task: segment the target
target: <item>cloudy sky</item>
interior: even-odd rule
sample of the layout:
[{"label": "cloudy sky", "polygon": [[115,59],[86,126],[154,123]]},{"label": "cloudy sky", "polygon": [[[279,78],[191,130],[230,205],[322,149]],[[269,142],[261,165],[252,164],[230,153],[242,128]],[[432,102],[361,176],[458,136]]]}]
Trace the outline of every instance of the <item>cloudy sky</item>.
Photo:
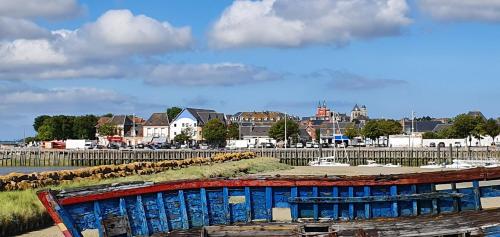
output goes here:
[{"label": "cloudy sky", "polygon": [[414,109],[419,116],[451,116],[470,110],[481,110],[488,117],[500,117],[500,0],[265,0],[261,1],[197,0],[107,0],[0,0],[0,139],[15,139],[34,134],[32,127],[33,118],[42,114],[136,114],[147,118],[151,112],[163,111],[170,106],[212,108],[225,113],[260,110],[277,110],[304,116],[313,114],[317,101],[324,100],[337,111],[348,112],[355,103],[367,105],[371,117],[398,118],[406,116]]}]

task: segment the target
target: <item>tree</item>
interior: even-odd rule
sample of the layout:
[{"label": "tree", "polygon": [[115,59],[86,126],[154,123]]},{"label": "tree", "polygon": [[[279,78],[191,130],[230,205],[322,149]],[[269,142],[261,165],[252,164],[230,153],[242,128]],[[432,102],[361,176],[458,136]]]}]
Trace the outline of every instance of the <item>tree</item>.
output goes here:
[{"label": "tree", "polygon": [[50,141],[55,139],[53,127],[48,123],[45,123],[38,128],[37,139],[43,141]]},{"label": "tree", "polygon": [[38,130],[43,124],[46,119],[47,119],[51,117],[47,115],[42,115],[40,116],[39,116],[34,119],[34,123],[33,126],[34,130],[38,132]]},{"label": "tree", "polygon": [[102,117],[109,117],[109,118],[113,117],[113,114],[112,113],[108,113],[101,116]]},{"label": "tree", "polygon": [[500,133],[500,127],[496,120],[492,119],[488,119],[490,120],[487,120],[484,126],[484,130],[486,135],[490,136],[494,140]]},{"label": "tree", "polygon": [[469,138],[469,142],[471,142],[471,136],[476,128],[477,125],[479,120],[473,116],[465,114],[460,114],[454,118],[454,122],[452,126],[452,128],[457,136],[461,138]]},{"label": "tree", "polygon": [[193,133],[192,129],[189,127],[184,129],[183,129],[180,134],[179,134],[174,137],[174,141],[177,143],[181,143],[184,144],[189,141],[191,140]]},{"label": "tree", "polygon": [[96,116],[92,115],[87,115],[83,116],[79,116],[74,118],[73,129],[73,131],[75,138],[80,139],[85,139],[94,140],[95,138],[96,129],[95,124],[96,124],[98,119]]},{"label": "tree", "polygon": [[425,132],[424,134],[423,132],[422,138],[425,139],[438,139],[440,138],[438,134],[434,132]]},{"label": "tree", "polygon": [[[283,119],[273,124],[270,129],[268,133],[269,137],[275,139],[279,142],[280,141],[284,141],[285,139],[285,120]],[[299,127],[298,123],[292,120],[288,119],[286,119],[286,134],[288,138],[298,137],[299,135]]]},{"label": "tree", "polygon": [[168,119],[170,120],[168,121],[173,121],[178,114],[182,112],[182,109],[178,107],[174,107],[176,106],[168,108],[167,107],[167,111],[166,111]]},{"label": "tree", "polygon": [[415,118],[416,121],[432,121],[432,119],[434,119],[429,116],[423,116],[419,118]]},{"label": "tree", "polygon": [[318,127],[316,130],[315,128],[315,141],[319,143],[321,135],[321,131]]},{"label": "tree", "polygon": [[380,122],[379,120],[379,125],[381,128],[383,134],[387,139],[387,143],[389,143],[389,139],[390,135],[392,135],[401,134],[403,129],[401,123],[397,121],[393,120],[381,120]]},{"label": "tree", "polygon": [[232,123],[228,126],[227,131],[227,138],[230,139],[239,139],[240,134],[239,131],[239,125],[236,123]]},{"label": "tree", "polygon": [[475,117],[476,122],[475,122],[476,124],[473,130],[472,131],[471,135],[475,138],[479,140],[479,144],[481,144],[481,140],[484,135],[486,135],[485,121],[481,118],[479,117]]},{"label": "tree", "polygon": [[99,126],[98,131],[101,136],[112,136],[117,134],[116,127],[110,124],[108,124],[107,123]]},{"label": "tree", "polygon": [[351,139],[352,139],[359,136],[360,135],[360,131],[359,130],[355,125],[352,124],[348,126],[345,131],[344,135],[345,135]]},{"label": "tree", "polygon": [[494,119],[489,119],[484,122],[483,130],[484,128],[484,135],[487,135],[491,137],[493,141],[494,141],[496,137],[500,134],[500,124]]},{"label": "tree", "polygon": [[224,144],[226,140],[227,132],[227,130],[225,124],[218,119],[212,119],[206,123],[203,127],[203,137],[207,142],[208,143],[215,146],[220,146]]},{"label": "tree", "polygon": [[378,138],[383,135],[383,131],[382,131],[380,126],[379,125],[379,121],[375,120],[372,120],[368,121],[362,130],[362,135],[367,138],[371,139],[372,141],[377,140],[377,145],[378,143]]}]

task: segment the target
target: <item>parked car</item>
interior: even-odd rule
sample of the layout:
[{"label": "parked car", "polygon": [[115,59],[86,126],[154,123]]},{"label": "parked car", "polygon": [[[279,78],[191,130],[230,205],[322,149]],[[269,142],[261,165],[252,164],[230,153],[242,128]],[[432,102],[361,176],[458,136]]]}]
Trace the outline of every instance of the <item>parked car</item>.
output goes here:
[{"label": "parked car", "polygon": [[306,144],[306,148],[313,148],[313,145],[315,145],[311,142],[307,142]]},{"label": "parked car", "polygon": [[429,147],[436,147],[436,144],[433,142],[432,141],[429,145]]},{"label": "parked car", "polygon": [[295,146],[297,147],[295,148],[302,148],[305,146],[301,143],[297,143]]},{"label": "parked car", "polygon": [[266,143],[265,146],[267,148],[273,148],[276,146],[272,143]]},{"label": "parked car", "polygon": [[209,148],[208,144],[203,143],[199,145],[199,149],[204,150],[210,149]]},{"label": "parked car", "polygon": [[313,148],[319,148],[320,144],[316,143],[313,143]]},{"label": "parked car", "polygon": [[249,144],[248,147],[249,149],[253,149],[256,148],[256,145],[254,144]]},{"label": "parked car", "polygon": [[329,146],[329,144],[327,143],[322,143],[321,146],[323,148],[328,148]]},{"label": "parked car", "polygon": [[445,143],[443,142],[441,142],[437,145],[440,147],[445,147]]}]

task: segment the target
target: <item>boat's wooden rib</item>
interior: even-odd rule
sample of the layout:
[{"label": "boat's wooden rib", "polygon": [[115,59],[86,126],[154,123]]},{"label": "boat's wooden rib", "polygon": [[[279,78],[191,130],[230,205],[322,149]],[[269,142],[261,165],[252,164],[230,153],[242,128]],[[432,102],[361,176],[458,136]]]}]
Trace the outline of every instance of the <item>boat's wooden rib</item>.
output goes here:
[{"label": "boat's wooden rib", "polygon": [[[387,225],[387,233],[404,233],[396,229],[405,218],[414,216],[438,215],[440,219],[447,220],[450,213],[461,213],[466,216],[470,213],[481,213],[481,198],[500,197],[500,168],[479,168],[468,170],[379,176],[333,177],[296,176],[290,177],[250,177],[234,179],[219,179],[187,180],[159,183],[134,183],[98,186],[62,191],[40,191],[38,195],[43,204],[65,235],[79,237],[82,231],[89,229],[97,229],[101,236],[159,236],[184,230],[199,229],[205,226],[230,225],[241,223],[261,222],[270,223],[280,222],[339,221],[352,220],[351,224],[370,219],[391,218],[398,220],[397,225]],[[492,211],[491,217],[484,217],[485,223],[500,214]],[[443,221],[441,228],[452,225],[454,221]],[[368,234],[374,232],[369,225],[362,228]],[[445,184],[446,188],[436,188]],[[405,228],[412,228],[409,223]],[[464,186],[459,183],[469,184]]]}]

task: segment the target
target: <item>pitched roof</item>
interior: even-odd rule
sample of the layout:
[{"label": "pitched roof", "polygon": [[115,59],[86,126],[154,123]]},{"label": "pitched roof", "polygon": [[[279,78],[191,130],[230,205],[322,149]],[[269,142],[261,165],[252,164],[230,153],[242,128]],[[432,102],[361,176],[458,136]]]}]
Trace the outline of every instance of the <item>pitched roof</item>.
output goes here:
[{"label": "pitched roof", "polygon": [[[415,132],[428,132],[433,131],[436,127],[437,125],[442,124],[444,124],[440,121],[415,121],[414,123],[415,129],[414,127]],[[407,131],[409,127],[410,129],[412,125],[412,121],[405,121],[405,128]]]},{"label": "pitched roof", "polygon": [[150,117],[145,123],[144,126],[169,126],[169,122],[168,117],[166,113],[153,113]]},{"label": "pitched roof", "polygon": [[123,115],[115,115],[106,123],[117,126],[120,125],[132,125],[132,120],[129,116]]},{"label": "pitched roof", "polygon": [[483,112],[477,111],[470,111],[469,110],[468,115],[476,117],[479,117],[483,119],[487,119],[486,118],[482,113]]},{"label": "pitched roof", "polygon": [[96,126],[98,127],[109,122],[111,119],[111,117],[100,117],[97,122],[97,125]]},{"label": "pitched roof", "polygon": [[359,111],[360,109],[358,105],[356,103],[352,110],[353,111]]},{"label": "pitched roof", "polygon": [[198,112],[198,115],[200,119],[199,124],[200,122],[202,126],[203,125],[207,123],[207,122],[213,119],[217,119],[222,122],[225,123],[225,117],[223,113],[211,112]]},{"label": "pitched roof", "polygon": [[[199,115],[200,112],[215,112],[215,110],[205,109],[189,108],[185,108],[185,110],[186,110],[195,117],[196,120],[201,121],[202,121],[201,117]],[[182,113],[181,111],[178,116]]]},{"label": "pitched roof", "polygon": [[269,128],[270,130],[271,126],[241,126],[240,128],[241,136],[263,137],[268,136]]},{"label": "pitched roof", "polygon": [[451,124],[437,124],[433,130],[431,131],[434,132],[438,132],[451,126],[453,125]]}]

